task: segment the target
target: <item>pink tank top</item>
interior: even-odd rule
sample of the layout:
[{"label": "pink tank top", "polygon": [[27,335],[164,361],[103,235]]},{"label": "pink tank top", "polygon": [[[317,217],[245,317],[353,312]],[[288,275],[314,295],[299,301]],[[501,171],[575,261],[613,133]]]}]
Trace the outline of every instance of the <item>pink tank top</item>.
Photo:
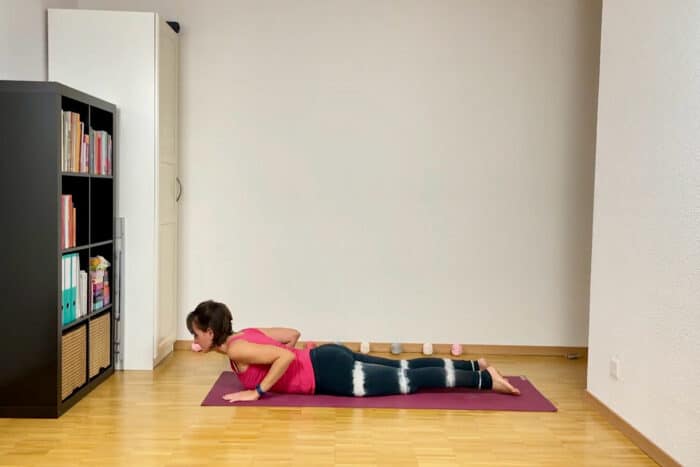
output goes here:
[{"label": "pink tank top", "polygon": [[[298,349],[288,348],[283,344],[271,338],[256,328],[249,328],[242,330],[242,334],[231,336],[227,342],[229,343],[236,339],[240,339],[257,344],[272,345],[285,348],[293,352],[296,357],[281,377],[270,390],[271,392],[288,393],[313,394],[315,389],[315,378],[310,356],[310,349]],[[246,389],[253,389],[261,382],[268,372],[271,365],[251,364],[242,372],[238,372],[233,361],[230,361],[231,368],[237,375],[239,379]]]}]

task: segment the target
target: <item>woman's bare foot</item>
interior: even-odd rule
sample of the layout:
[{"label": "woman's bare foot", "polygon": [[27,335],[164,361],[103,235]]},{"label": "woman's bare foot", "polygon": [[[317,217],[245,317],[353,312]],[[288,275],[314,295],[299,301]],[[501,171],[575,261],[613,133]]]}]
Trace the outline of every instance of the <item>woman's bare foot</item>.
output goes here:
[{"label": "woman's bare foot", "polygon": [[516,395],[520,395],[520,391],[509,383],[494,367],[490,366],[485,369],[490,373],[492,380],[492,390],[500,393]]},{"label": "woman's bare foot", "polygon": [[[478,360],[479,370],[484,370],[492,366],[487,362],[485,358],[479,358]],[[502,373],[497,369],[495,367],[491,367],[497,372],[499,376],[503,377]]]}]

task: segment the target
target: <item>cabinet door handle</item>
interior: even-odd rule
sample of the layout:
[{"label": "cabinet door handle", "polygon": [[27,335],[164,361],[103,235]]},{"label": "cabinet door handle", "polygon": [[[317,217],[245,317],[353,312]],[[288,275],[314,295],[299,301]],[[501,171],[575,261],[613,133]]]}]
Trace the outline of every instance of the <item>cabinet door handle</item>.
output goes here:
[{"label": "cabinet door handle", "polygon": [[178,186],[178,192],[176,197],[176,201],[177,203],[180,199],[182,195],[182,185],[180,180],[179,177],[176,177],[176,179]]}]

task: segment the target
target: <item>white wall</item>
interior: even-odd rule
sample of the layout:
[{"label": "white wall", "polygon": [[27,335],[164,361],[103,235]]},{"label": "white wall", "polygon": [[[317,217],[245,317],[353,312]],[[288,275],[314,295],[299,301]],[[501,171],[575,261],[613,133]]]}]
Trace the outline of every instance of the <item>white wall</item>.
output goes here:
[{"label": "white wall", "polygon": [[[630,0],[604,3],[603,17],[594,218],[588,375],[588,390],[683,465],[700,465],[700,407],[695,389],[700,386],[700,155],[700,3],[691,1],[641,3]],[[609,363],[612,356],[620,359],[621,381],[609,377]]]},{"label": "white wall", "polygon": [[191,2],[80,0],[80,8],[151,9],[181,22],[181,176],[183,180],[180,336],[187,339],[183,316],[201,300],[213,297],[232,305],[237,326],[281,324],[299,327],[307,339],[387,340],[539,345],[586,345],[590,257],[590,239],[600,3],[585,1],[455,1],[262,2],[215,0]]},{"label": "white wall", "polygon": [[0,0],[0,80],[12,80],[45,81],[47,77],[46,8],[77,8],[77,0]]}]

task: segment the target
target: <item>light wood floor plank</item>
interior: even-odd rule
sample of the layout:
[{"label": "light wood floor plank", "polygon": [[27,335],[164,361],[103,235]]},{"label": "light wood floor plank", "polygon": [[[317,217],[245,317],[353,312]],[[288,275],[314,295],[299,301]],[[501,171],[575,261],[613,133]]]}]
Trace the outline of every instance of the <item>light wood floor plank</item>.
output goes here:
[{"label": "light wood floor plank", "polygon": [[241,466],[444,466],[448,465],[501,466],[643,466],[656,464],[594,410],[584,397],[586,360],[569,360],[559,357],[519,356],[493,356],[488,359],[507,375],[525,374],[560,410],[556,413],[537,413],[473,411],[305,408],[201,407],[200,403],[221,371],[229,369],[223,356],[216,354],[201,355],[186,351],[177,351],[152,372],[127,371],[117,373],[57,420],[0,419],[0,466],[73,466],[77,465],[186,466],[224,465]]}]

